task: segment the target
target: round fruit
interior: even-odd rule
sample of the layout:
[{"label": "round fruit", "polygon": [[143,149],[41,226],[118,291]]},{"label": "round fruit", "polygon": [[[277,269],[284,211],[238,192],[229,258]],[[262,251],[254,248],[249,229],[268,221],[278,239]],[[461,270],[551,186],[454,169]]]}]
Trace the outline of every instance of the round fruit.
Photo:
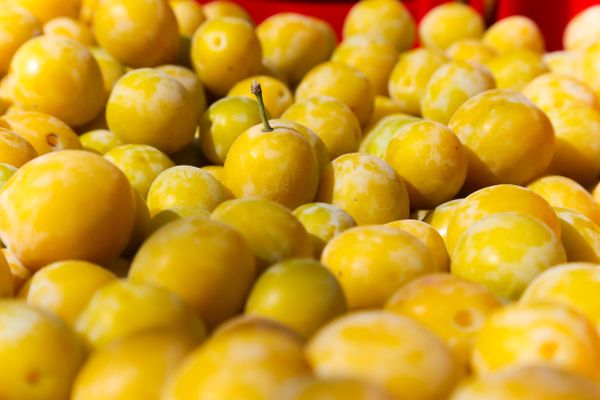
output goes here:
[{"label": "round fruit", "polygon": [[162,72],[151,69],[139,69],[128,73],[119,80],[113,89],[107,105],[106,116],[110,130],[125,143],[146,144],[154,147],[170,155],[182,149],[192,141],[196,129],[198,113],[191,96],[185,88],[177,80]]},{"label": "round fruit", "polygon": [[99,129],[95,130],[89,131],[79,137],[83,149],[95,152],[103,155],[112,149],[119,146],[123,145],[120,139],[113,133],[105,129]]},{"label": "round fruit", "polygon": [[353,228],[341,233],[330,241],[324,249],[321,261],[338,279],[344,290],[350,310],[358,309],[381,307],[396,290],[409,281],[421,275],[434,271],[432,256],[424,243],[414,236],[405,231],[387,226],[368,226]]},{"label": "round fruit", "polygon": [[225,97],[212,104],[204,114],[201,120],[200,129],[200,141],[204,155],[211,161],[216,164],[224,164],[227,155],[231,146],[235,139],[245,131],[261,122],[260,114],[258,105],[256,101],[243,97]]},{"label": "round fruit", "polygon": [[385,117],[370,130],[363,139],[359,147],[359,151],[368,153],[382,159],[384,159],[390,142],[398,130],[410,123],[419,121],[420,119],[407,114],[398,113]]},{"label": "round fruit", "polygon": [[584,53],[573,51],[556,51],[544,54],[543,59],[544,62],[548,67],[551,72],[563,75],[577,79],[582,82],[585,80],[583,74],[583,65]]},{"label": "round fruit", "polygon": [[315,96],[302,101],[299,101],[289,107],[282,116],[282,118],[300,123],[313,130],[321,139],[325,145],[328,151],[329,157],[332,160],[343,154],[349,153],[358,150],[359,145],[361,138],[361,129],[360,124],[356,116],[346,104],[339,100],[331,97],[321,96]]},{"label": "round fruit", "polygon": [[343,102],[350,107],[357,117],[361,125],[367,125],[373,111],[375,94],[372,85],[364,74],[358,70],[354,68],[338,62],[329,61],[321,64],[310,70],[300,83],[296,91],[296,101],[303,101],[316,96],[328,96],[333,97]]},{"label": "round fruit", "polygon": [[179,32],[176,18],[167,0],[102,0],[96,5],[93,15],[93,29],[94,35],[100,46],[120,62],[126,65],[138,68],[145,67],[150,67],[173,62],[177,55],[180,44]]},{"label": "round fruit", "polygon": [[198,3],[194,1],[184,0],[170,0],[169,3],[175,15],[180,34],[187,37],[192,37],[198,27],[205,22],[206,18],[203,12],[202,6]]},{"label": "round fruit", "polygon": [[209,91],[218,96],[225,96],[230,89],[238,82],[243,79],[258,74],[261,70],[262,51],[260,43],[252,25],[247,21],[237,18],[226,17],[214,20],[210,19],[199,28],[194,35],[192,42],[191,56],[194,68],[204,85]]},{"label": "round fruit", "polygon": [[53,313],[70,325],[74,325],[79,315],[86,306],[96,291],[103,286],[117,279],[111,272],[97,265],[82,261],[63,261],[51,264],[43,268],[33,275],[24,293],[21,294],[28,303]]},{"label": "round fruit", "polygon": [[555,145],[554,132],[550,121],[546,115],[522,94],[508,90],[490,90],[467,100],[457,111],[449,122],[449,128],[455,132],[467,150],[469,165],[466,183],[466,188],[471,190],[499,183],[525,184],[543,173],[551,161]]},{"label": "round fruit", "polygon": [[269,399],[278,398],[277,393],[282,385],[294,379],[310,375],[311,371],[304,357],[302,342],[296,334],[279,324],[258,317],[245,318],[230,322],[220,330],[207,342],[188,356],[174,373],[166,387],[162,399],[167,400],[208,400],[212,398],[227,399]]},{"label": "round fruit", "polygon": [[475,223],[487,215],[505,212],[517,212],[529,215],[546,224],[559,238],[561,233],[560,222],[551,206],[544,198],[532,191],[519,186],[502,184],[488,187],[473,193],[458,204],[456,204],[447,224],[447,244],[451,255],[462,235]]},{"label": "round fruit", "polygon": [[281,400],[359,400],[393,400],[391,394],[378,386],[358,379],[338,378],[327,379],[321,378],[307,378],[300,380],[296,380],[286,385],[279,394]]},{"label": "round fruit", "polygon": [[447,124],[458,108],[468,99],[482,92],[489,90],[494,89],[496,85],[492,76],[486,68],[465,62],[459,61],[454,61],[441,66],[431,77],[421,98],[421,112],[424,117],[445,124]]},{"label": "round fruit", "polygon": [[66,150],[41,156],[23,166],[4,187],[0,196],[0,236],[9,249],[28,267],[36,269],[55,261],[76,259],[102,263],[116,257],[123,251],[132,232],[134,217],[134,199],[131,187],[124,174],[100,156],[87,151]]},{"label": "round fruit", "polygon": [[255,199],[237,199],[225,202],[214,210],[212,218],[230,225],[242,234],[257,258],[260,271],[273,264],[289,258],[313,257],[313,252],[311,238],[301,223],[288,209],[277,203],[270,201]]},{"label": "round fruit", "polygon": [[151,218],[149,223],[147,237],[151,235],[159,229],[171,222],[186,217],[199,217],[207,219],[210,218],[211,213],[203,208],[187,206],[176,206],[162,210],[156,214]]},{"label": "round fruit", "polygon": [[181,218],[166,225],[157,231],[146,240],[134,258],[129,275],[131,281],[156,285],[167,289],[177,294],[197,311],[211,329],[240,311],[253,282],[255,274],[255,261],[249,246],[244,242],[244,237],[227,225],[201,217]]},{"label": "round fruit", "polygon": [[479,13],[471,7],[465,4],[455,2],[446,4],[439,5],[428,12],[421,21],[419,27],[419,37],[421,42],[425,47],[442,49],[446,49],[459,40],[468,39],[477,39],[481,37],[485,29],[483,19]]},{"label": "round fruit", "polygon": [[294,214],[302,224],[311,237],[315,254],[316,256],[320,257],[324,247],[331,239],[347,229],[354,227],[356,223],[350,215],[340,208],[330,204],[324,203],[308,203],[294,210]]},{"label": "round fruit", "polygon": [[455,365],[452,354],[446,345],[426,328],[413,320],[390,312],[378,311],[366,311],[343,316],[327,325],[314,336],[307,346],[307,356],[317,376],[325,378],[355,378],[381,385],[397,398],[408,398],[416,400],[430,400],[444,398],[449,394],[456,380]]},{"label": "round fruit", "polygon": [[[291,259],[276,264],[268,268],[260,277],[255,284],[248,298],[245,309],[246,314],[259,316],[275,320],[291,328],[305,338],[311,337],[319,328],[330,320],[345,313],[347,309],[346,300],[342,288],[332,273],[318,262],[310,259]],[[306,296],[310,292],[319,293],[319,296]]]},{"label": "round fruit", "polygon": [[131,144],[116,147],[108,151],[104,157],[118,167],[127,177],[133,188],[145,199],[152,183],[163,171],[174,166],[173,162],[163,153],[159,150],[151,146],[140,144]]},{"label": "round fruit", "polygon": [[104,87],[105,97],[108,98],[115,84],[126,72],[125,67],[121,64],[107,52],[103,49],[99,47],[89,47],[100,68],[103,79]]},{"label": "round fruit", "polygon": [[576,182],[568,178],[560,176],[546,176],[531,183],[528,188],[544,198],[552,207],[560,207],[570,209],[582,213],[596,223],[600,225],[600,207],[594,200],[591,194]]},{"label": "round fruit", "polygon": [[514,15],[500,20],[494,23],[485,33],[482,40],[484,44],[488,46],[500,54],[521,50],[530,50],[539,53],[544,53],[545,45],[543,36],[537,24],[531,19],[524,16]]},{"label": "round fruit", "polygon": [[477,335],[472,356],[472,365],[476,374],[485,375],[509,366],[520,366],[538,364],[553,366],[597,380],[600,360],[600,343],[596,331],[584,317],[569,308],[552,304],[538,304],[534,305],[510,305],[500,309],[490,316]]},{"label": "round fruit", "polygon": [[491,60],[496,57],[497,54],[495,50],[485,44],[481,40],[475,39],[464,39],[454,42],[446,51],[446,55],[451,59],[455,61],[460,61],[480,64],[484,65]]},{"label": "round fruit", "polygon": [[156,68],[158,70],[165,73],[178,81],[188,92],[192,98],[193,108],[197,114],[198,120],[206,110],[207,106],[207,100],[203,85],[195,73],[191,69],[177,65],[164,65]]},{"label": "round fruit", "polygon": [[433,121],[424,120],[407,124],[398,129],[390,141],[385,154],[385,159],[405,182],[410,200],[410,204],[413,209],[431,209],[442,203],[451,199],[458,193],[466,178],[468,162],[467,155],[461,143],[454,133],[444,125]]},{"label": "round fruit", "polygon": [[493,293],[505,299],[517,300],[527,286],[535,277],[548,268],[566,262],[566,254],[558,235],[540,220],[523,213],[507,212],[488,215],[472,225],[461,237],[452,254],[451,270],[453,274],[484,285]]},{"label": "round fruit", "polygon": [[231,1],[223,0],[213,0],[203,5],[203,12],[207,20],[210,20],[225,17],[233,17],[243,19],[248,22],[253,24],[253,20],[243,7]]},{"label": "round fruit", "polygon": [[8,262],[4,254],[0,254],[0,298],[5,298],[12,297],[16,290],[12,273]]},{"label": "round fruit", "polygon": [[557,208],[557,214],[560,220],[561,226],[561,239],[567,255],[568,262],[583,261],[600,263],[600,227],[586,216],[578,212],[567,209]]},{"label": "round fruit", "polygon": [[421,240],[429,250],[431,254],[433,263],[432,267],[432,271],[439,272],[444,272],[449,270],[450,259],[443,239],[436,229],[427,223],[417,220],[407,219],[388,223],[387,226],[403,230]]},{"label": "round fruit", "polygon": [[399,54],[395,46],[390,42],[380,37],[363,35],[347,37],[337,48],[332,57],[332,61],[343,63],[360,71],[367,77],[377,95],[386,95],[388,92],[388,81],[393,68],[398,60]]},{"label": "round fruit", "polygon": [[12,165],[4,163],[0,163],[0,190],[8,180],[18,169],[18,168]]},{"label": "round fruit", "polygon": [[14,81],[13,96],[16,103],[24,108],[42,112],[55,116],[71,126],[80,126],[90,121],[99,114],[104,104],[104,90],[102,74],[98,65],[91,52],[83,45],[75,41],[58,36],[40,36],[29,41],[18,49],[11,63],[12,77]]},{"label": "round fruit", "polygon": [[542,74],[548,72],[548,68],[544,63],[541,54],[528,50],[517,50],[512,52],[500,55],[488,62],[487,66],[493,75],[496,82],[497,87],[501,89],[507,89],[520,90],[537,77]]},{"label": "round fruit", "polygon": [[414,115],[420,115],[421,112],[420,103],[430,78],[438,68],[444,64],[447,60],[443,53],[430,49],[422,48],[406,51],[400,57],[398,62],[392,71],[388,85],[390,97],[401,106],[404,112]]},{"label": "round fruit", "polygon": [[263,63],[275,76],[294,86],[301,81],[308,71],[317,65],[329,59],[336,45],[336,36],[330,25],[324,21],[308,16],[295,13],[280,13],[271,16],[264,20],[256,29],[263,51]]},{"label": "round fruit", "polygon": [[37,153],[30,143],[22,137],[7,129],[0,128],[0,163],[7,164],[16,167],[20,167],[27,162],[37,157]]},{"label": "round fruit", "polygon": [[93,46],[95,42],[93,35],[89,27],[83,22],[73,18],[67,17],[57,17],[47,22],[43,27],[43,31],[44,35],[49,36],[55,35],[65,37],[76,41],[86,46]]},{"label": "round fruit", "polygon": [[555,108],[568,108],[572,110],[580,109],[581,106],[595,108],[597,104],[596,96],[590,88],[578,80],[574,78],[557,73],[547,73],[537,77],[523,88],[522,93],[535,103],[538,107],[547,112]]},{"label": "round fruit", "polygon": [[27,9],[39,22],[43,24],[54,18],[64,16],[75,18],[79,17],[79,12],[81,0],[6,0],[5,3],[17,5]]},{"label": "round fruit", "polygon": [[556,400],[593,400],[600,397],[600,390],[595,382],[586,379],[578,375],[567,372],[561,369],[545,365],[531,365],[527,366],[509,368],[495,373],[472,379],[461,385],[451,396],[449,400],[529,400],[533,399]]},{"label": "round fruit", "polygon": [[153,285],[120,280],[106,284],[97,290],[87,305],[80,314],[75,325],[76,330],[86,341],[89,346],[95,348],[101,348],[115,340],[151,329],[168,328],[187,333],[201,339],[206,335],[202,322],[184,302],[174,293]]},{"label": "round fruit", "polygon": [[5,4],[1,4],[0,10],[0,77],[8,73],[11,60],[18,49],[28,40],[42,33],[41,27],[37,19],[26,9],[15,5]]},{"label": "round fruit", "polygon": [[182,361],[199,343],[198,338],[186,333],[166,330],[154,330],[131,335],[98,349],[93,352],[81,369],[74,383],[71,399],[76,400],[144,400],[160,398],[162,388],[174,369],[178,367]]},{"label": "round fruit", "polygon": [[434,274],[417,278],[401,288],[387,301],[384,309],[410,317],[426,326],[444,340],[453,352],[460,366],[466,368],[476,335],[490,314],[502,306],[501,301],[484,287],[449,274]]},{"label": "round fruit", "polygon": [[408,194],[404,182],[388,163],[372,155],[360,153],[350,153],[339,157],[333,161],[322,174],[317,200],[338,206],[352,216],[358,225],[379,224],[407,218],[409,213]]},{"label": "round fruit", "polygon": [[238,82],[229,90],[228,97],[237,96],[247,97],[253,99],[256,97],[251,90],[252,82],[256,81],[261,85],[263,92],[265,105],[270,118],[279,118],[283,113],[287,109],[293,104],[293,96],[289,88],[281,81],[275,78],[269,76],[261,75],[247,78]]},{"label": "round fruit", "polygon": [[575,51],[584,51],[596,43],[600,33],[600,26],[598,26],[597,22],[600,15],[600,6],[592,6],[585,9],[569,21],[564,32],[563,41],[565,49]]},{"label": "round fruit", "polygon": [[372,129],[374,129],[377,124],[385,118],[392,115],[403,114],[404,111],[401,105],[390,98],[385,96],[377,95],[375,98],[374,109],[368,125],[364,128],[364,134],[368,135]]},{"label": "round fruit", "polygon": [[450,201],[443,203],[427,213],[423,221],[429,224],[436,229],[446,244],[446,248],[448,248],[447,243],[447,231],[448,225],[450,221],[457,206],[459,206],[464,199],[455,199]]},{"label": "round fruit", "polygon": [[350,37],[356,35],[367,35],[376,37],[380,37],[395,45],[398,51],[401,52],[408,50],[413,46],[416,34],[416,29],[415,22],[407,9],[400,1],[394,0],[390,1],[386,0],[374,0],[364,1],[359,2],[351,9],[345,20],[343,31],[344,37]]}]

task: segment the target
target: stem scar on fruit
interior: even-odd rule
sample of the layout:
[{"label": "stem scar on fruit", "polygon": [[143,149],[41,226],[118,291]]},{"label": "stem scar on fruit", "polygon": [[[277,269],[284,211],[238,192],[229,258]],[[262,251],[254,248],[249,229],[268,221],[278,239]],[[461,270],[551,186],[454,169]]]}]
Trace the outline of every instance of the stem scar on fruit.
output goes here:
[{"label": "stem scar on fruit", "polygon": [[265,132],[271,132],[274,130],[269,123],[269,119],[264,102],[262,94],[262,89],[260,84],[257,80],[253,80],[251,84],[251,92],[256,96],[259,107],[261,118],[264,126],[262,130]]}]

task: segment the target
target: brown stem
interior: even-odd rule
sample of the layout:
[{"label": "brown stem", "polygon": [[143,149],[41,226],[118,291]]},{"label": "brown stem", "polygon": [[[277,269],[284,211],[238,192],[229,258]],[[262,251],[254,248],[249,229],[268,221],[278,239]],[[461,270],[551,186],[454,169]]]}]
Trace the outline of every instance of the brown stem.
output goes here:
[{"label": "brown stem", "polygon": [[251,92],[256,96],[262,121],[264,126],[263,129],[264,132],[270,132],[274,130],[269,123],[269,119],[267,111],[264,102],[262,94],[262,89],[260,84],[257,80],[253,80],[251,86]]}]

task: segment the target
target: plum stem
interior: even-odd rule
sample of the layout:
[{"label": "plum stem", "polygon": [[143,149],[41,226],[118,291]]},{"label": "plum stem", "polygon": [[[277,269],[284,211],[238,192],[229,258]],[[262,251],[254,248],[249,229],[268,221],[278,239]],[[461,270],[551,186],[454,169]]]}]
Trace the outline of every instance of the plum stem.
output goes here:
[{"label": "plum stem", "polygon": [[274,130],[269,123],[269,119],[262,95],[262,89],[260,84],[257,80],[253,80],[251,86],[251,92],[256,96],[259,107],[261,117],[263,124],[263,132],[270,132]]}]

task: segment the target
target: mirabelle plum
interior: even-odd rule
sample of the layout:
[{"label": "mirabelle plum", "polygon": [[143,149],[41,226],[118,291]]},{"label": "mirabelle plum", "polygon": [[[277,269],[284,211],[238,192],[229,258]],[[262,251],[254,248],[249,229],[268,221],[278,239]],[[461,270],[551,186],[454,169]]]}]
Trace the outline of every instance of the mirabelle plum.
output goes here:
[{"label": "mirabelle plum", "polygon": [[6,0],[5,3],[17,5],[27,9],[39,22],[43,24],[57,17],[65,16],[73,18],[77,18],[79,15],[81,0]]},{"label": "mirabelle plum", "polygon": [[318,399],[341,400],[392,400],[393,398],[390,393],[378,386],[358,379],[338,378],[332,378],[328,379],[322,378],[306,378],[308,379],[296,380],[285,385],[279,395],[282,400],[314,400]]},{"label": "mirabelle plum", "polygon": [[556,211],[561,223],[561,239],[567,255],[567,260],[571,262],[582,261],[600,263],[600,227],[590,219],[581,213],[567,209],[557,207]]},{"label": "mirabelle plum", "polygon": [[451,59],[455,61],[461,61],[480,64],[484,65],[492,59],[496,57],[497,55],[496,51],[481,41],[476,39],[463,39],[452,44],[446,51],[446,55]]},{"label": "mirabelle plum", "polygon": [[103,79],[105,95],[108,98],[115,84],[126,72],[125,67],[121,64],[107,52],[103,49],[98,47],[90,47],[89,49],[96,60],[100,68]]},{"label": "mirabelle plum", "polygon": [[394,44],[399,52],[405,51],[411,48],[414,44],[416,33],[416,29],[415,22],[410,13],[401,1],[393,0],[371,0],[367,1],[360,1],[351,9],[345,20],[343,31],[344,37],[348,37],[356,35],[368,35],[377,37],[381,37]]},{"label": "mirabelle plum", "polygon": [[591,46],[595,44],[600,36],[600,26],[598,26],[597,22],[600,15],[600,6],[592,6],[583,10],[569,21],[564,32],[563,39],[564,48],[570,51],[585,51]]},{"label": "mirabelle plum", "polygon": [[99,129],[95,130],[89,131],[79,137],[83,149],[95,152],[103,155],[110,150],[116,147],[123,145],[122,141],[113,133],[105,129]]},{"label": "mirabelle plum", "polygon": [[433,48],[446,49],[459,40],[468,39],[477,39],[482,36],[485,28],[483,19],[479,13],[471,7],[465,4],[455,2],[440,5],[434,8],[427,13],[419,24],[419,37],[422,44],[427,47]]},{"label": "mirabelle plum", "polygon": [[396,114],[402,114],[404,111],[401,105],[390,98],[385,96],[377,95],[375,98],[374,108],[373,113],[370,119],[368,125],[364,129],[365,135],[369,133],[381,120],[388,116]]},{"label": "mirabelle plum", "polygon": [[360,144],[359,151],[371,154],[379,158],[384,159],[390,142],[397,132],[404,126],[413,122],[419,121],[420,119],[407,114],[398,113],[400,114],[393,114],[382,119],[368,132]]},{"label": "mirabelle plum", "polygon": [[535,22],[529,18],[519,15],[515,15],[500,20],[494,23],[485,33],[482,39],[483,43],[491,48],[500,54],[503,54],[519,50],[530,50],[539,53],[544,53],[545,45],[543,36],[539,28]]},{"label": "mirabelle plum", "polygon": [[469,99],[455,113],[448,125],[457,135],[466,148],[470,160],[466,182],[466,189],[476,189],[494,184],[503,183],[525,184],[543,173],[551,161],[554,152],[555,142],[554,132],[550,121],[544,113],[522,94],[509,90],[490,90]]},{"label": "mirabelle plum", "polygon": [[408,398],[416,400],[432,400],[446,397],[452,389],[457,377],[452,353],[442,341],[422,325],[409,318],[384,311],[367,311],[344,315],[323,327],[307,345],[307,356],[317,376],[324,378],[355,378],[381,385],[397,398]]},{"label": "mirabelle plum", "polygon": [[0,163],[0,190],[8,180],[18,169],[18,168],[12,165],[5,163]]},{"label": "mirabelle plum", "polygon": [[572,109],[577,109],[581,106],[595,108],[597,104],[597,100],[593,91],[583,83],[574,78],[557,73],[547,73],[537,77],[523,88],[522,93],[535,103],[538,107],[547,112],[555,108],[564,107]]},{"label": "mirabelle plum", "polygon": [[213,0],[203,5],[203,12],[207,20],[216,19],[226,17],[233,17],[243,19],[253,24],[253,21],[251,17],[244,8],[237,4],[231,1],[223,0]]},{"label": "mirabelle plum", "polygon": [[528,50],[517,50],[512,52],[500,55],[489,61],[486,65],[492,73],[497,85],[498,89],[509,89],[520,90],[539,75],[548,72],[548,68],[544,63],[541,54]]},{"label": "mirabelle plum", "polygon": [[582,78],[585,83],[594,90],[598,97],[600,94],[600,80],[598,76],[598,71],[600,70],[600,66],[598,62],[600,59],[600,44],[596,43],[590,47],[583,53],[582,66]]},{"label": "mirabelle plum", "polygon": [[205,22],[206,18],[203,12],[203,8],[198,2],[186,0],[170,0],[169,3],[175,15],[180,34],[187,37],[192,37],[198,27]]},{"label": "mirabelle plum", "polygon": [[566,254],[558,235],[542,221],[527,214],[514,212],[490,214],[472,225],[461,237],[452,254],[451,272],[458,276],[484,285],[493,293],[505,299],[517,300],[527,286],[538,274],[551,267],[566,262]]},{"label": "mirabelle plum", "polygon": [[512,305],[499,309],[490,316],[477,335],[472,356],[472,365],[476,374],[485,375],[506,367],[535,364],[549,365],[596,380],[598,376],[598,365],[600,361],[600,342],[593,326],[580,314],[567,307],[553,304],[541,303],[532,305]]},{"label": "mirabelle plum", "polygon": [[456,207],[460,205],[463,199],[456,199],[443,203],[427,213],[423,220],[425,222],[429,224],[434,228],[435,228],[442,238],[447,249],[449,250],[447,238],[447,228]]},{"label": "mirabelle plum", "polygon": [[574,78],[582,82],[585,80],[583,74],[583,65],[584,53],[576,51],[556,51],[544,54],[543,59],[544,62],[548,67],[551,72]]},{"label": "mirabelle plum", "polygon": [[177,65],[164,65],[156,68],[156,69],[167,74],[177,80],[188,92],[192,98],[193,108],[197,113],[198,120],[206,110],[207,106],[207,101],[205,92],[202,84],[196,74],[191,69]]},{"label": "mirabelle plum", "polygon": [[73,18],[67,17],[57,17],[47,22],[43,27],[43,34],[49,36],[56,35],[72,39],[86,46],[93,46],[95,42],[91,29],[83,22]]},{"label": "mirabelle plum", "polygon": [[237,83],[229,90],[228,97],[237,96],[248,97],[254,99],[255,95],[251,91],[251,83],[256,80],[262,86],[264,100],[268,115],[272,118],[278,118],[293,104],[293,96],[289,88],[281,81],[275,78],[268,76],[263,75],[246,78]]},{"label": "mirabelle plum", "polygon": [[384,161],[372,155],[360,153],[350,153],[339,157],[333,161],[322,174],[320,184],[317,201],[333,204],[341,208],[353,217],[357,224],[362,225],[385,223],[409,217],[409,204],[408,195],[405,184],[392,167]]},{"label": "mirabelle plum", "polygon": [[9,4],[5,3],[0,5],[0,76],[7,74],[9,70],[9,66],[12,59],[18,48],[30,39],[42,33],[42,30],[39,22],[27,9],[14,5]]},{"label": "mirabelle plum", "polygon": [[11,130],[0,128],[0,163],[7,164],[17,168],[20,167],[27,162],[33,159],[38,155],[34,148],[28,141]]}]

